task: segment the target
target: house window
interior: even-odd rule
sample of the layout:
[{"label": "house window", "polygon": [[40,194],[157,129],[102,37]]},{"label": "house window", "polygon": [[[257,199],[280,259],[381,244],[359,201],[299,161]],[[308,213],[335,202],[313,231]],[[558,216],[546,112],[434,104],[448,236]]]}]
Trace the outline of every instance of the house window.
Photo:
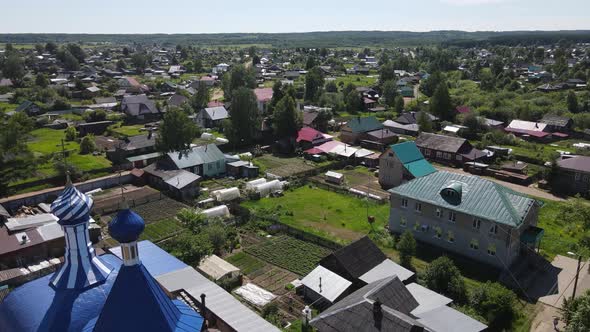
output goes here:
[{"label": "house window", "polygon": [[436,158],[437,158],[441,159],[443,155],[443,153],[439,151],[437,151],[436,154]]},{"label": "house window", "polygon": [[402,198],[401,202],[401,206],[405,208],[406,207],[408,206],[408,200],[404,198]]},{"label": "house window", "polygon": [[208,170],[212,170],[213,168],[213,164],[208,164]]},{"label": "house window", "polygon": [[220,169],[221,168],[221,164],[220,161],[217,161],[216,164],[217,169]]},{"label": "house window", "polygon": [[497,234],[498,228],[497,224],[492,224],[492,226],[491,226],[489,231],[490,235],[494,235]]},{"label": "house window", "polygon": [[389,157],[393,157],[395,155],[391,152],[388,153]]},{"label": "house window", "polygon": [[429,228],[429,227],[430,226],[425,224],[421,226],[421,231],[423,232],[427,232]]},{"label": "house window", "polygon": [[477,230],[479,230],[481,226],[481,220],[479,219],[474,219],[473,222],[473,228]]},{"label": "house window", "polygon": [[496,246],[494,244],[490,244],[488,247],[487,252],[490,256],[495,256],[496,254]]},{"label": "house window", "polygon": [[477,239],[472,239],[470,242],[470,248],[474,250],[478,250],[479,248],[479,243]]},{"label": "house window", "polygon": [[456,213],[452,211],[449,211],[448,218],[449,221],[451,222],[455,222],[456,220]]},{"label": "house window", "polygon": [[407,220],[406,222],[405,218],[401,218],[400,221],[400,226],[405,228],[407,225]]},{"label": "house window", "polygon": [[444,159],[450,160],[451,158],[451,154],[449,153],[444,153]]},{"label": "house window", "polygon": [[454,233],[452,231],[448,231],[447,234],[447,241],[451,243],[454,243],[455,239],[454,237]]},{"label": "house window", "polygon": [[417,212],[421,212],[421,203],[417,202],[415,204],[415,211]]},{"label": "house window", "polygon": [[580,180],[581,176],[581,174],[579,173],[575,173],[575,180],[578,180],[576,181]]},{"label": "house window", "polygon": [[443,214],[442,209],[438,208],[436,210],[436,217],[441,218]]},{"label": "house window", "polygon": [[462,156],[460,155],[456,155],[456,160],[458,161],[462,161]]},{"label": "house window", "polygon": [[430,156],[430,150],[428,149],[424,149],[424,155],[426,156]]},{"label": "house window", "polygon": [[441,227],[435,227],[435,238],[439,239],[443,238],[442,237],[443,232]]}]

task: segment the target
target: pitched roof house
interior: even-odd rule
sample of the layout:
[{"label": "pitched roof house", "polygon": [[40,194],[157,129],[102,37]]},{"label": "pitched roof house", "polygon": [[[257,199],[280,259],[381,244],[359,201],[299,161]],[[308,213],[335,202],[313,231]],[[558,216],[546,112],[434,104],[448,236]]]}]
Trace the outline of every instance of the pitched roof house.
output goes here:
[{"label": "pitched roof house", "polygon": [[548,126],[545,128],[549,131],[554,132],[567,133],[571,131],[574,123],[572,118],[550,114],[546,114],[540,121]]},{"label": "pitched roof house", "polygon": [[221,126],[221,122],[225,119],[229,118],[229,114],[227,110],[226,110],[224,106],[218,106],[214,107],[208,107],[199,111],[196,118],[197,123],[203,127],[208,128],[218,127]]},{"label": "pitched roof house", "polygon": [[193,147],[186,153],[172,152],[165,155],[165,159],[163,162],[167,164],[170,168],[187,170],[200,176],[210,177],[214,177],[225,173],[226,167],[224,153],[214,144],[208,144],[206,145]]},{"label": "pitched roof house", "polygon": [[580,193],[581,194],[587,194],[590,190],[590,157],[584,156],[563,156],[557,160],[557,166],[559,175],[555,177],[552,182],[553,188],[557,191],[572,194]]},{"label": "pitched roof house", "polygon": [[254,89],[254,91],[255,96],[256,96],[258,108],[260,113],[265,113],[267,108],[267,105],[271,100],[273,96],[273,89],[271,88],[258,88]]},{"label": "pitched roof house", "polygon": [[360,140],[364,139],[364,134],[373,131],[383,128],[383,124],[382,124],[373,116],[369,116],[367,117],[357,117],[351,118],[341,130],[341,135],[340,137],[342,141],[350,144],[354,144]]},{"label": "pitched roof house", "polygon": [[459,165],[463,165],[463,163],[478,160],[486,156],[483,152],[475,148],[464,138],[443,135],[428,133],[421,133],[416,139],[415,144],[426,158],[447,164]]},{"label": "pitched roof house", "polygon": [[121,110],[126,114],[131,117],[139,119],[143,119],[152,118],[161,114],[157,108],[154,102],[145,95],[130,95],[128,96],[124,96],[121,105]]},{"label": "pitched roof house", "polygon": [[424,157],[414,142],[408,142],[401,143],[392,145],[380,155],[379,168],[379,182],[382,187],[386,188],[390,188],[398,185],[405,181],[430,174],[437,171]]}]

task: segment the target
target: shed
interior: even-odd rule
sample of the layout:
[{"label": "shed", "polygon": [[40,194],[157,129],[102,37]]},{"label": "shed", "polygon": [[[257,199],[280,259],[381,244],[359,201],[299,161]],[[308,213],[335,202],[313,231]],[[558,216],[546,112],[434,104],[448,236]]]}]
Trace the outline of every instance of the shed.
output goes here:
[{"label": "shed", "polygon": [[237,277],[240,273],[240,269],[236,267],[228,262],[222,259],[216,255],[211,255],[202,259],[197,269],[204,274],[213,280],[218,281],[224,279],[228,279]]},{"label": "shed", "polygon": [[342,173],[332,172],[334,171],[329,171],[325,173],[326,181],[328,182],[330,182],[341,185],[344,179],[344,175]]}]

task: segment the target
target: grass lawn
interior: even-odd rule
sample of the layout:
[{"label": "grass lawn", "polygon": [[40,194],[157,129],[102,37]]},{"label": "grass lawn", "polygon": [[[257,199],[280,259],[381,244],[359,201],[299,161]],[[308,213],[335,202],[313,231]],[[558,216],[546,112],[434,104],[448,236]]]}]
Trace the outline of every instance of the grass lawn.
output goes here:
[{"label": "grass lawn", "polygon": [[558,202],[546,200],[541,200],[546,204],[540,209],[538,226],[544,229],[545,232],[540,244],[541,250],[546,258],[550,261],[558,254],[567,256],[567,252],[572,250],[574,245],[588,232],[583,230],[583,221],[581,220],[573,224],[568,224],[564,223],[561,217],[562,211],[568,202]]},{"label": "grass lawn", "polygon": [[[44,128],[31,131],[32,138],[27,144],[31,151],[37,156],[43,156],[55,154],[61,152],[61,139],[65,137],[64,130],[58,130]],[[65,149],[69,151],[68,162],[77,167],[82,171],[88,171],[110,167],[112,163],[102,155],[96,156],[90,154],[84,155],[79,155],[79,144],[73,141],[71,142],[65,142]],[[51,161],[37,166],[38,173],[43,176],[51,176],[56,174]]]},{"label": "grass lawn", "polygon": [[338,77],[334,80],[338,87],[340,82],[343,82],[344,86],[345,86],[350,83],[351,83],[358,87],[364,86],[368,87],[372,86],[377,82],[378,76],[379,75],[345,75],[347,76],[342,76]]},{"label": "grass lawn", "polygon": [[128,136],[135,136],[141,134],[145,132],[140,131],[141,128],[145,128],[143,124],[130,125],[126,125],[118,124],[120,125],[115,125],[111,128],[113,132],[121,135]]},{"label": "grass lawn", "polygon": [[266,264],[258,259],[244,252],[239,252],[231,256],[225,258],[225,260],[232,264],[240,269],[243,274],[248,275],[254,272],[263,268]]},{"label": "grass lawn", "polygon": [[254,159],[253,163],[260,168],[260,173],[268,172],[283,177],[288,177],[303,172],[311,170],[316,166],[316,164],[298,157],[287,157],[277,156],[270,154],[266,154]]},{"label": "grass lawn", "polygon": [[382,229],[388,221],[389,215],[389,204],[381,205],[354,197],[318,188],[312,188],[305,186],[291,191],[287,191],[283,197],[273,198],[266,198],[256,201],[249,201],[242,204],[246,207],[255,210],[260,209],[277,211],[279,219],[284,223],[305,231],[339,242],[348,242],[359,238],[370,232],[371,228],[367,221],[367,204],[369,208],[369,215],[375,216],[375,229]]},{"label": "grass lawn", "polygon": [[181,231],[184,230],[183,226],[176,219],[171,218],[152,223],[146,224],[145,230],[140,236],[140,240],[149,240],[153,242],[156,242]]},{"label": "grass lawn", "polygon": [[13,104],[2,102],[0,102],[0,112],[4,112],[5,113],[12,111],[18,107],[18,105],[17,104]]}]

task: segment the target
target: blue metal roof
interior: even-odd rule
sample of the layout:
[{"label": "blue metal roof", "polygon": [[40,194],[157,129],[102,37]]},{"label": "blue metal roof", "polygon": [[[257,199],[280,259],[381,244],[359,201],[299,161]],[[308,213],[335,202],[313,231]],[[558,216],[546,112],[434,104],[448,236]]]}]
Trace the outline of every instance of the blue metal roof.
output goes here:
[{"label": "blue metal roof", "polygon": [[145,228],[145,224],[143,219],[138,214],[127,208],[119,211],[113,220],[108,225],[109,234],[116,240],[121,243],[126,243],[136,241]]},{"label": "blue metal roof", "polygon": [[[169,299],[160,286],[142,264],[131,266],[122,266],[98,319],[89,323],[86,327],[85,331],[103,332],[122,331],[201,331],[204,320],[201,316],[196,317],[192,314],[181,321],[184,315],[174,302]],[[186,325],[188,321],[197,324],[190,326]]]},{"label": "blue metal roof", "polygon": [[[55,291],[49,284],[52,274],[31,281],[13,290],[0,305],[0,331],[17,331],[21,332],[54,331],[66,332],[73,331],[82,331],[84,327],[92,321],[96,321],[102,310],[113,287],[114,283],[120,272],[121,260],[114,255],[109,254],[100,256],[103,261],[114,268],[104,283],[88,289],[82,290],[71,289]],[[154,277],[187,267],[188,266],[149,241],[138,242],[138,248],[144,271],[144,278],[146,270]],[[173,301],[182,315],[178,321],[176,331],[186,331],[186,323],[193,327],[198,325],[198,316],[184,315],[189,309]],[[143,302],[135,300],[134,305],[143,310]],[[157,284],[152,277],[149,286],[152,290]],[[120,255],[120,248],[113,249],[114,253]],[[124,331],[135,331],[138,329],[127,329]],[[133,287],[134,280],[128,287]]]}]

